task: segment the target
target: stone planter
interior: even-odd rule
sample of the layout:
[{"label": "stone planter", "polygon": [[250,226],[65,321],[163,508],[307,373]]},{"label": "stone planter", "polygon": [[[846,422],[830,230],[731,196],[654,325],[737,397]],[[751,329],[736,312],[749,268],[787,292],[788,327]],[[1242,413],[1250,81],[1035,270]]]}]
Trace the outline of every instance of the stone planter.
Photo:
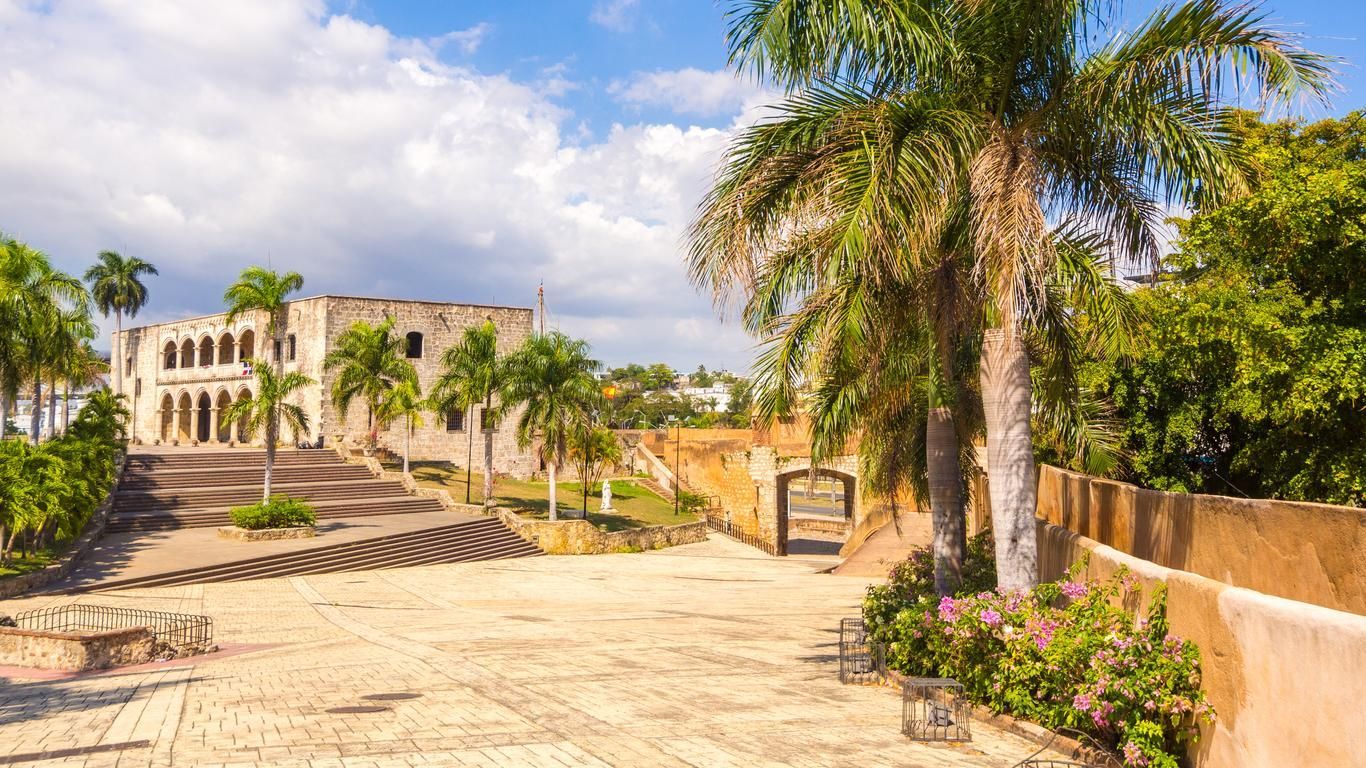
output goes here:
[{"label": "stone planter", "polygon": [[155,644],[151,628],[142,626],[100,631],[59,632],[7,627],[0,627],[0,664],[50,670],[84,671],[125,665],[145,663],[152,660]]},{"label": "stone planter", "polygon": [[261,541],[306,538],[310,538],[316,536],[316,528],[312,526],[299,526],[280,528],[256,529],[245,529],[235,526],[226,526],[216,529],[219,537],[243,541]]}]

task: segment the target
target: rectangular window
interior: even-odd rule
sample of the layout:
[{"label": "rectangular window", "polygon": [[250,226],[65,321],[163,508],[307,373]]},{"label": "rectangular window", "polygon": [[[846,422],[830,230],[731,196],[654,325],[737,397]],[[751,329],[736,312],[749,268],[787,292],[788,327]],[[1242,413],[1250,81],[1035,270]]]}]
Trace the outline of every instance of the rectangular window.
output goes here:
[{"label": "rectangular window", "polygon": [[463,411],[456,411],[447,414],[447,419],[446,428],[448,432],[459,432],[464,430],[464,421],[465,415]]},{"label": "rectangular window", "polygon": [[142,387],[141,386],[141,379],[137,378],[135,381],[135,396],[140,396]]},{"label": "rectangular window", "polygon": [[292,361],[296,359],[297,347],[296,336],[292,334],[288,338],[288,360]]},{"label": "rectangular window", "polygon": [[497,425],[495,421],[490,418],[490,411],[486,410],[480,410],[480,427],[481,431],[488,431],[496,429]]},{"label": "rectangular window", "polygon": [[274,353],[274,359],[278,361],[282,358],[282,346],[281,342],[277,340],[274,343],[273,349]]}]

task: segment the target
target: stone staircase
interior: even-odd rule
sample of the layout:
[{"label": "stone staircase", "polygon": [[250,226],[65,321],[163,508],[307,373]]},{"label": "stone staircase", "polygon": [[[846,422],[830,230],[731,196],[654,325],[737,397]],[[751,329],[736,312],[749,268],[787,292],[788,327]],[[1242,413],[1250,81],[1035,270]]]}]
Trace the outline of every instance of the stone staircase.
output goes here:
[{"label": "stone staircase", "polygon": [[[264,477],[264,451],[238,450],[199,450],[174,453],[130,453],[106,531],[112,533],[230,525],[229,509],[259,501]],[[364,466],[345,464],[335,452],[286,450],[277,453],[271,491],[308,501],[315,506],[320,519],[442,511],[441,503],[435,499],[411,496],[400,482],[376,479]]]},{"label": "stone staircase", "polygon": [[543,552],[510,531],[497,518],[481,518],[426,529],[204,567],[174,571],[136,578],[103,581],[92,588],[100,590],[176,586],[367,570],[380,570],[404,567],[537,556]]}]

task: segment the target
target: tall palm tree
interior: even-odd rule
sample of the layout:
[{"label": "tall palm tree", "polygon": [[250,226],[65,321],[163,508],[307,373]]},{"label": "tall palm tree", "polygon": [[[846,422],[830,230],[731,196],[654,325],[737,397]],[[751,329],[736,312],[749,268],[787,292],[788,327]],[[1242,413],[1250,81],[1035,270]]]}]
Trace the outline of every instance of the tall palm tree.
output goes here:
[{"label": "tall palm tree", "polygon": [[4,237],[0,242],[0,313],[5,322],[0,328],[0,334],[6,337],[0,346],[0,392],[7,400],[17,393],[19,383],[27,379],[33,383],[33,405],[30,424],[30,441],[37,443],[42,409],[43,377],[51,374],[55,360],[63,346],[70,338],[92,333],[89,315],[89,296],[78,279],[53,268],[46,254],[16,240]]},{"label": "tall palm tree", "polygon": [[[483,502],[486,507],[493,506],[493,398],[504,385],[506,377],[506,363],[497,348],[497,328],[491,320],[487,320],[482,325],[465,329],[460,343],[443,352],[441,373],[433,388],[433,398],[442,413],[465,412],[471,446],[476,425],[473,420],[473,406],[482,402],[489,428],[483,429],[484,448],[483,467]],[[472,469],[467,466],[467,504],[471,499],[469,482]]]},{"label": "tall palm tree", "polygon": [[379,427],[377,413],[384,400],[398,383],[408,380],[416,381],[416,374],[412,364],[405,358],[406,338],[393,333],[394,319],[387,318],[375,327],[364,321],[356,321],[336,339],[333,350],[324,357],[324,370],[336,373],[331,392],[332,402],[344,424],[351,404],[356,398],[360,398],[367,407],[367,428],[371,446],[375,444]]},{"label": "tall palm tree", "polygon": [[105,250],[98,253],[98,262],[85,272],[84,279],[90,286],[90,291],[96,307],[104,316],[114,315],[116,326],[111,358],[113,392],[118,395],[122,393],[123,356],[122,351],[121,324],[123,315],[133,318],[147,302],[147,290],[142,280],[143,275],[158,275],[157,267],[137,257],[124,257],[116,251]]},{"label": "tall palm tree", "polygon": [[282,377],[284,373],[283,337],[287,319],[286,314],[289,295],[302,289],[304,280],[300,274],[292,271],[283,274],[260,266],[250,266],[243,270],[238,279],[225,291],[224,300],[227,307],[226,322],[232,324],[242,315],[255,311],[263,311],[268,315],[266,333],[272,338],[277,375]]},{"label": "tall palm tree", "polygon": [[728,37],[732,63],[767,77],[792,94],[776,116],[738,136],[693,229],[692,275],[722,296],[747,290],[757,262],[774,253],[809,259],[808,279],[856,260],[878,281],[893,281],[939,251],[935,246],[959,205],[983,302],[979,378],[984,410],[999,583],[1009,589],[1036,583],[1035,486],[1030,410],[1033,399],[1026,331],[1058,256],[1051,225],[1084,223],[1113,243],[1119,257],[1155,260],[1167,203],[1209,203],[1245,189],[1244,162],[1228,128],[1232,113],[1223,99],[1231,74],[1272,100],[1327,93],[1332,83],[1328,61],[1301,48],[1293,37],[1269,28],[1255,6],[1223,0],[1191,0],[1156,11],[1131,33],[1098,42],[1094,31],[1120,28],[1117,6],[1101,0],[927,0],[909,4],[861,0],[735,0]]},{"label": "tall palm tree", "polygon": [[89,340],[81,340],[79,345],[68,347],[61,361],[59,368],[63,382],[63,394],[62,433],[67,433],[70,421],[70,398],[72,388],[90,387],[97,383],[100,375],[109,371],[110,367],[93,348]]},{"label": "tall palm tree", "polygon": [[280,375],[270,369],[265,360],[253,359],[248,361],[254,372],[257,391],[250,397],[233,402],[224,412],[222,418],[227,422],[244,421],[244,439],[249,439],[259,433],[263,435],[266,453],[263,496],[263,501],[270,501],[273,468],[281,427],[289,428],[291,441],[297,443],[299,434],[308,432],[309,422],[307,414],[299,404],[288,401],[298,392],[316,382],[298,371]]},{"label": "tall palm tree", "polygon": [[511,409],[524,406],[516,427],[517,441],[522,448],[530,447],[537,438],[541,441],[539,453],[547,467],[549,483],[549,520],[558,520],[556,484],[557,467],[564,463],[569,441],[574,431],[585,421],[601,395],[592,373],[600,367],[600,362],[589,357],[589,347],[586,341],[570,338],[557,330],[546,334],[533,335],[508,359],[507,380],[500,394],[501,407]]},{"label": "tall palm tree", "polygon": [[418,378],[414,375],[400,380],[390,389],[378,408],[376,418],[386,429],[393,421],[401,418],[404,422],[403,473],[409,472],[410,441],[413,430],[423,426],[422,414],[432,410],[432,403],[422,397]]}]

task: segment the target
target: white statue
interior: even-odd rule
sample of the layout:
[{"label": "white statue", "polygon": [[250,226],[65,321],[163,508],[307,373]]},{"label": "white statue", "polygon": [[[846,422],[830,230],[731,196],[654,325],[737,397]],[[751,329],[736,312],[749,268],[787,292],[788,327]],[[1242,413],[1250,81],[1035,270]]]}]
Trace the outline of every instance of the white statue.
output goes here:
[{"label": "white statue", "polygon": [[604,481],[602,487],[600,512],[606,512],[613,511],[612,504],[612,493],[610,481]]}]

